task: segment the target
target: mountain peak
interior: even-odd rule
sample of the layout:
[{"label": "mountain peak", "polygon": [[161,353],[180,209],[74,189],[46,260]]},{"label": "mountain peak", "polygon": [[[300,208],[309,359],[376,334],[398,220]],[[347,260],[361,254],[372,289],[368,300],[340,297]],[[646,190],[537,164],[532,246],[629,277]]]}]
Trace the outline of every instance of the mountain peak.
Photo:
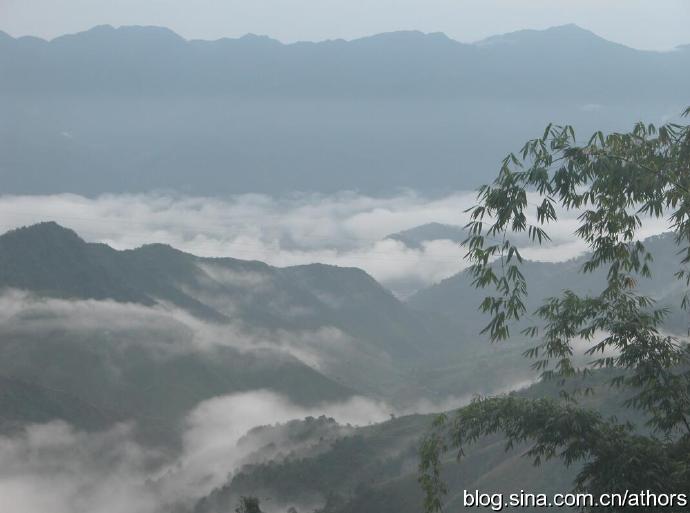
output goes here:
[{"label": "mountain peak", "polygon": [[81,33],[111,33],[115,31],[116,30],[114,26],[109,24],[100,24],[102,25],[97,25]]},{"label": "mountain peak", "polygon": [[451,42],[460,44],[449,38],[445,33],[439,32],[427,33],[415,30],[402,30],[400,31],[395,31],[382,33],[353,40],[352,42],[363,42],[370,41],[400,44],[408,43],[417,44],[421,42],[437,42],[446,43]]},{"label": "mountain peak", "polygon": [[604,42],[612,45],[617,44],[608,41],[604,39],[587,29],[583,28],[578,25],[572,23],[563,25],[555,26],[544,29],[526,29],[493,36],[486,38],[475,43],[475,45],[483,47],[505,45],[542,44],[546,43],[553,44],[567,44],[587,42]]},{"label": "mountain peak", "polygon": [[593,32],[574,23],[550,27],[542,31],[544,34],[556,35],[560,37],[579,37],[589,39],[605,40]]},{"label": "mountain peak", "polygon": [[252,33],[247,33],[241,37],[240,36],[240,40],[258,42],[265,42],[276,43],[281,44],[278,40],[272,38],[267,35],[264,35]]},{"label": "mountain peak", "polygon": [[569,23],[567,24],[559,25],[550,27],[545,30],[546,31],[564,32],[579,33],[583,33],[592,34],[592,32],[574,23]]},{"label": "mountain peak", "polygon": [[129,251],[143,255],[147,255],[155,257],[184,256],[190,256],[190,255],[166,243],[149,243]]},{"label": "mountain peak", "polygon": [[96,26],[88,30],[79,33],[61,36],[52,41],[57,42],[72,40],[76,38],[84,38],[93,41],[103,41],[107,42],[124,40],[130,42],[146,41],[181,42],[185,41],[180,35],[168,28],[159,26],[149,26],[127,25],[116,27],[106,24]]},{"label": "mountain peak", "polygon": [[18,228],[7,232],[0,236],[0,240],[4,241],[13,240],[38,240],[54,242],[59,240],[72,243],[85,244],[84,240],[79,237],[73,230],[66,228],[53,221],[46,221],[32,225]]}]

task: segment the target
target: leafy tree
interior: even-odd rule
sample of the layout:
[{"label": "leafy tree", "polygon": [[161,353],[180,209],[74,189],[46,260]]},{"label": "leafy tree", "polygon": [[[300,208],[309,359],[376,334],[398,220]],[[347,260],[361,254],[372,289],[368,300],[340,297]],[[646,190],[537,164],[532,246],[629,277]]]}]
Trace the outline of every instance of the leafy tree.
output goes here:
[{"label": "leafy tree", "polygon": [[260,500],[255,497],[242,496],[240,500],[240,504],[238,506],[235,510],[235,513],[263,513],[260,507]]},{"label": "leafy tree", "polygon": [[[584,376],[593,368],[620,368],[610,384],[630,390],[625,406],[642,411],[650,424],[644,432],[578,405],[578,394],[563,394],[561,400],[529,400],[512,395],[478,399],[452,417],[440,416],[421,447],[420,482],[426,493],[425,510],[431,512],[441,511],[446,487],[442,478],[442,457],[451,448],[462,458],[462,447],[485,435],[503,433],[509,448],[526,442],[535,464],[558,457],[567,465],[580,465],[573,489],[594,494],[649,490],[658,493],[687,493],[690,489],[690,350],[679,340],[661,330],[668,311],[638,292],[638,281],[650,276],[653,257],[639,238],[644,218],[666,218],[679,250],[677,278],[687,290],[690,280],[690,126],[673,124],[658,127],[639,123],[629,133],[595,134],[584,145],[577,142],[572,126],[548,126],[541,137],[527,142],[518,155],[508,154],[494,183],[479,189],[477,205],[470,209],[469,237],[465,242],[474,286],[494,291],[481,302],[480,309],[491,317],[484,331],[494,343],[510,338],[513,325],[526,318],[527,283],[519,268],[523,258],[510,240],[511,233],[526,232],[536,245],[549,240],[547,224],[557,222],[559,209],[579,213],[576,234],[592,251],[581,272],[606,271],[606,281],[597,295],[579,295],[566,289],[559,297],[550,298],[534,313],[535,323],[521,332],[538,341],[526,354],[543,379],[565,380]],[[575,339],[588,340],[592,367],[579,368],[573,363]],[[660,507],[598,507],[596,511],[658,511]],[[688,506],[677,506],[666,511],[689,511]],[[689,302],[686,294],[680,306],[686,308]]]}]

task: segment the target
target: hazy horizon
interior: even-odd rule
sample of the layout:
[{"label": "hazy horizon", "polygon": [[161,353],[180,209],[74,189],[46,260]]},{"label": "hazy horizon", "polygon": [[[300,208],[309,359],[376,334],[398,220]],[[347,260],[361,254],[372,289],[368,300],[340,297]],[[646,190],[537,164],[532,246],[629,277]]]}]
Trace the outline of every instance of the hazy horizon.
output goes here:
[{"label": "hazy horizon", "polygon": [[427,36],[440,34],[455,42],[468,45],[479,45],[492,38],[527,32],[545,32],[566,27],[575,27],[588,32],[611,43],[623,45],[634,50],[658,52],[662,53],[671,52],[683,47],[690,45],[690,36],[687,43],[681,43],[673,47],[654,49],[640,48],[609,39],[586,27],[575,23],[568,23],[546,26],[542,28],[527,28],[506,32],[489,34],[485,37],[474,40],[461,40],[441,31],[425,31],[412,28],[377,32],[345,38],[302,39],[290,40],[281,39],[268,34],[248,32],[234,36],[222,36],[215,38],[203,38],[188,37],[172,28],[164,25],[125,24],[119,25],[107,23],[103,23],[80,30],[58,34],[51,37],[43,37],[39,35],[28,34],[24,35],[14,35],[1,29],[0,31],[16,39],[20,39],[24,37],[33,37],[49,42],[64,37],[86,33],[104,27],[109,27],[116,30],[126,28],[159,29],[168,30],[186,41],[205,41],[212,42],[227,39],[241,39],[247,37],[267,38],[286,46],[304,43],[325,43],[335,41],[342,41],[351,42],[375,37],[386,34],[405,33],[418,33]]},{"label": "hazy horizon", "polygon": [[45,0],[26,2],[7,0],[0,2],[0,29],[15,37],[34,36],[49,39],[86,30],[99,25],[127,26],[134,25],[167,27],[187,39],[205,39],[236,38],[249,33],[269,36],[285,43],[337,39],[351,40],[379,33],[407,30],[417,30],[428,33],[441,32],[460,42],[472,43],[494,35],[528,29],[541,30],[560,25],[576,24],[608,40],[638,49],[655,50],[668,50],[690,43],[685,29],[690,16],[690,3],[676,0],[664,0],[656,2],[621,2],[567,1],[553,5],[541,0],[520,0],[463,1],[435,0],[421,4],[407,0],[394,6],[382,1],[373,2],[332,0],[326,4],[303,0],[277,5],[267,0],[254,2],[250,5],[221,3],[217,0],[204,0],[191,7],[178,0],[135,2],[128,0],[117,2],[70,0],[59,5]]},{"label": "hazy horizon", "polygon": [[114,29],[129,28],[163,29],[171,31],[186,41],[207,41],[212,42],[224,39],[239,39],[249,36],[254,36],[273,40],[285,45],[304,43],[319,43],[333,41],[344,41],[349,42],[391,33],[418,33],[426,35],[442,34],[454,41],[466,44],[477,44],[496,36],[506,35],[516,32],[523,32],[528,31],[541,32],[568,26],[575,26],[598,35],[587,28],[575,23],[566,23],[538,28],[527,28],[501,33],[493,33],[476,40],[463,40],[457,39],[442,31],[426,31],[412,28],[406,29],[397,29],[375,32],[349,37],[327,37],[319,39],[298,39],[292,40],[281,39],[268,33],[257,33],[249,31],[231,36],[207,37],[189,37],[170,26],[159,24],[125,24],[99,23],[80,29],[61,33],[51,36],[44,36],[36,34],[13,34],[0,27],[0,31],[15,39],[26,37],[41,39],[49,42],[62,37],[80,34],[104,27],[109,27]]}]

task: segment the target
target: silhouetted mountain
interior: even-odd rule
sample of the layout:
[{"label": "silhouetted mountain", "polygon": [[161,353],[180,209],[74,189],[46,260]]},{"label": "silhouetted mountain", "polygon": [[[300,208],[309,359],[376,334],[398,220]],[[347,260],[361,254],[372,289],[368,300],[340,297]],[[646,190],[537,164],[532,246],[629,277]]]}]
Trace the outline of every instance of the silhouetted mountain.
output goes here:
[{"label": "silhouetted mountain", "polygon": [[515,47],[520,46],[532,46],[538,48],[543,48],[545,43],[549,43],[578,50],[604,49],[603,48],[634,52],[637,51],[623,45],[611,42],[588,30],[582,28],[575,24],[567,24],[542,30],[526,29],[488,37],[475,44],[482,47],[502,45]]},{"label": "silhouetted mountain", "polygon": [[75,192],[87,194],[169,188],[192,193],[283,192],[293,190],[337,191],[345,188],[385,193],[402,186],[428,191],[473,188],[493,177],[501,158],[529,138],[540,134],[547,122],[571,123],[586,134],[596,129],[621,130],[640,119],[657,121],[677,116],[685,106],[690,82],[690,51],[654,52],[636,50],[612,43],[575,26],[512,33],[473,44],[460,43],[440,34],[397,32],[354,40],[285,44],[259,35],[213,41],[187,41],[163,27],[103,27],[46,41],[35,38],[0,38],[0,174],[5,192]]},{"label": "silhouetted mountain", "polygon": [[104,247],[90,247],[72,231],[51,222],[38,224],[28,229],[21,229],[9,232],[0,237],[0,286],[28,290],[38,293],[59,297],[73,297],[97,299],[111,298],[122,301],[134,301],[150,304],[154,303],[149,297],[137,291],[113,273],[99,257],[109,251]]},{"label": "silhouetted mountain", "polygon": [[242,320],[245,324],[278,329],[316,329],[327,326],[339,328],[384,350],[396,358],[417,357],[425,352],[417,343],[430,337],[419,327],[404,306],[372,278],[360,269],[314,264],[280,269],[262,263],[225,258],[200,258],[161,244],[150,244],[134,250],[117,251],[103,244],[87,244],[72,231],[51,222],[11,231],[0,237],[0,286],[31,291],[43,296],[88,299],[106,299],[152,305],[158,302],[170,303],[200,317],[215,321]]},{"label": "silhouetted mountain", "polygon": [[[665,97],[684,100],[690,80],[687,57],[679,52],[644,52],[612,43],[572,24],[541,31],[522,31],[487,39],[477,44],[458,43],[441,34],[426,34],[412,31],[383,34],[350,41],[284,44],[258,36],[212,41],[186,41],[168,29],[157,27],[120,27],[100,26],[82,33],[59,37],[51,41],[20,38],[14,41],[4,38],[1,56],[4,70],[0,83],[0,91],[28,93],[106,94],[147,93],[156,95],[209,93],[256,97],[387,97],[403,96],[444,97],[577,98],[589,102],[593,94],[600,99],[628,97],[639,99],[656,98],[652,85],[667,83]],[[533,74],[546,67],[550,73]]]},{"label": "silhouetted mountain", "polygon": [[142,419],[168,427],[202,400],[233,392],[267,388],[285,395],[296,403],[311,405],[328,400],[343,399],[357,393],[409,404],[422,396],[425,387],[410,375],[411,368],[430,366],[446,352],[457,348],[455,341],[434,330],[362,270],[316,264],[279,269],[262,263],[223,258],[200,258],[159,243],[119,252],[103,244],[86,243],[72,231],[51,222],[11,231],[0,237],[0,287],[10,308],[0,327],[0,374],[51,389],[61,390],[103,409],[114,403],[120,416]]}]

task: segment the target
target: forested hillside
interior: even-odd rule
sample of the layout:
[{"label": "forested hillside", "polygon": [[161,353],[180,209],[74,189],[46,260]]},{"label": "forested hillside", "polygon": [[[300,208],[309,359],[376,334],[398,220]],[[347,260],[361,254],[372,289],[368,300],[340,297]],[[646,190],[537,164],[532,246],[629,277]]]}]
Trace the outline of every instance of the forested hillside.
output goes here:
[{"label": "forested hillside", "polygon": [[[372,426],[349,430],[339,436],[324,436],[319,432],[310,437],[308,446],[263,461],[259,457],[228,479],[228,483],[197,503],[194,513],[219,513],[229,510],[243,496],[249,495],[263,498],[265,512],[286,512],[291,505],[301,512],[312,512],[314,506],[325,502],[325,506],[316,508],[319,513],[417,513],[420,509],[423,495],[417,484],[418,449],[420,441],[430,428],[434,415],[413,415],[392,420]],[[491,436],[468,448],[461,464],[453,456],[448,455],[444,476],[451,490],[478,489],[488,492],[518,492],[523,489],[536,493],[555,493],[570,490],[572,480],[577,468],[567,469],[560,463],[552,462],[541,467],[534,467],[530,458],[524,455],[525,446],[519,446],[505,453],[505,440],[500,436]],[[646,429],[643,416],[631,414],[622,405],[625,395],[610,388],[607,383],[612,373],[598,372],[587,379],[569,386],[571,391],[581,387],[591,387],[593,393],[582,403],[609,416],[615,416],[634,423],[642,432]],[[532,398],[558,397],[560,388],[557,383],[539,383],[519,392],[516,396]],[[284,427],[265,428],[268,439],[263,442],[270,448],[271,435],[279,439]],[[304,426],[332,426],[332,419],[306,419]],[[461,496],[448,498],[447,509],[462,509]],[[535,508],[522,511],[540,511]]]},{"label": "forested hillside", "polygon": [[[125,251],[83,241],[77,234],[54,223],[44,223],[0,235],[0,260],[3,312],[0,325],[0,374],[2,382],[0,429],[9,435],[33,424],[61,420],[93,434],[123,422],[135,422],[135,439],[146,446],[163,447],[170,458],[186,445],[189,413],[224,397],[261,390],[278,394],[303,411],[315,411],[327,404],[342,404],[361,396],[378,402],[378,417],[415,411],[441,411],[468,403],[474,394],[490,394],[530,385],[534,374],[521,355],[529,341],[518,338],[510,346],[489,344],[479,333],[487,318],[476,313],[478,297],[465,272],[400,301],[361,270],[321,265],[275,268],[259,262],[201,258],[158,244]],[[242,495],[269,499],[264,511],[283,513],[290,505],[308,513],[417,512],[422,494],[416,483],[419,444],[434,416],[414,415],[357,428],[321,418],[253,430],[236,443],[242,459],[235,463],[236,472],[193,506],[196,513],[218,513],[232,509]],[[462,466],[450,463],[445,472],[453,487],[511,490],[529,485],[535,489],[563,490],[574,474],[552,464],[536,470],[518,451],[503,455],[503,441],[499,435],[480,442]],[[577,276],[585,257],[561,263],[525,262],[525,275],[530,281],[530,307],[568,287],[585,292],[598,289],[602,278],[597,274]],[[639,285],[663,303],[677,300],[680,293],[672,272],[674,242],[666,235],[646,240],[655,255],[652,278]],[[620,395],[603,385],[608,373],[598,373],[580,385],[597,389],[587,402],[607,415],[626,416]],[[519,394],[529,397],[557,396],[558,387],[553,383],[534,385]],[[684,318],[671,317],[667,328],[681,334]],[[641,427],[640,416],[627,417]]]}]

